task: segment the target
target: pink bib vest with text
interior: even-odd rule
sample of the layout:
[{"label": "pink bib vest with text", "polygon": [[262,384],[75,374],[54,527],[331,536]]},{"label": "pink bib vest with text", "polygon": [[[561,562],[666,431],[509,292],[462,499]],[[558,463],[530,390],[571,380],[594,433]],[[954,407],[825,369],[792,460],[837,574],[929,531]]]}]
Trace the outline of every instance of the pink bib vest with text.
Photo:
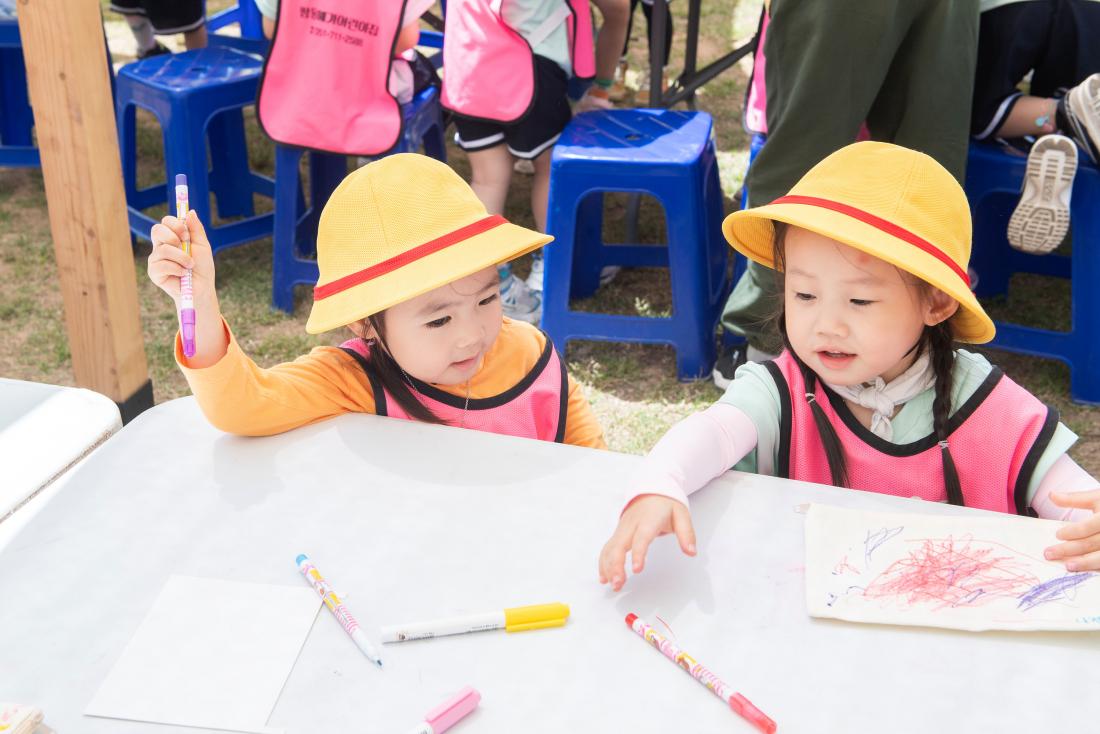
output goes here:
[{"label": "pink bib vest with text", "polygon": [[404,0],[281,0],[274,39],[264,69],[257,106],[259,122],[266,133],[277,143],[314,150],[352,155],[378,155],[392,148],[400,138],[402,126],[401,107],[388,90],[389,72],[404,10]]},{"label": "pink bib vest with text", "polygon": [[504,123],[513,123],[523,118],[531,108],[535,92],[535,69],[532,47],[564,21],[567,26],[574,76],[584,79],[592,78],[595,72],[592,28],[588,0],[560,0],[562,8],[537,30],[530,42],[507,24],[502,16],[502,5],[512,0],[450,0],[447,5],[444,36],[444,72],[441,101],[444,107],[462,116]]},{"label": "pink bib vest with text", "polygon": [[[857,420],[843,400],[816,380],[813,389],[807,391],[800,369],[788,351],[766,365],[777,385],[781,400],[780,444],[776,472],[779,476],[823,484],[832,483],[824,448],[806,394],[813,393],[843,445],[851,488],[932,501],[946,501],[941,451],[934,434],[908,444],[893,444],[872,433]],[[1058,423],[1057,413],[994,368],[978,389],[948,420],[948,440],[967,506],[1009,513],[1028,514],[1027,487],[1036,465]]]},{"label": "pink bib vest with text", "polygon": [[[567,372],[560,356],[549,338],[533,369],[514,386],[499,395],[467,400],[463,395],[453,395],[410,376],[414,396],[447,424],[498,434],[558,442],[564,441],[568,397]],[[409,416],[385,389],[366,361],[368,349],[360,338],[343,342],[340,347],[356,358],[367,374],[374,396],[377,414],[409,420]]]}]

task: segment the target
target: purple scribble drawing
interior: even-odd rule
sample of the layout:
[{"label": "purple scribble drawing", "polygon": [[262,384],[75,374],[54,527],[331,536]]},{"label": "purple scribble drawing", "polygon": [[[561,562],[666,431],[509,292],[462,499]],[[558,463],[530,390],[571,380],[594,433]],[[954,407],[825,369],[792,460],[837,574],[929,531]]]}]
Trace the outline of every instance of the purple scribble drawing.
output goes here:
[{"label": "purple scribble drawing", "polygon": [[1027,611],[1037,606],[1054,601],[1065,600],[1072,601],[1073,593],[1079,585],[1095,575],[1094,573],[1083,572],[1081,573],[1072,573],[1044,582],[1035,585],[1019,597],[1018,610]]},{"label": "purple scribble drawing", "polygon": [[869,564],[874,551],[888,540],[896,536],[904,530],[903,525],[895,528],[882,528],[874,532],[868,531],[864,544],[865,548],[865,562]]},{"label": "purple scribble drawing", "polygon": [[984,589],[978,588],[959,601],[952,604],[952,606],[965,606],[974,602],[981,596],[986,593]]}]

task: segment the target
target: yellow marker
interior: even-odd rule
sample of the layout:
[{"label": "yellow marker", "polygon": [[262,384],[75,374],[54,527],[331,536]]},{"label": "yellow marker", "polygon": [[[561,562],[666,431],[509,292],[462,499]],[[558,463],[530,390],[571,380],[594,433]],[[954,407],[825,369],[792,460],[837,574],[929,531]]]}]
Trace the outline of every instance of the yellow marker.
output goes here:
[{"label": "yellow marker", "polygon": [[381,639],[384,643],[433,638],[441,636],[502,629],[511,632],[534,630],[565,625],[570,613],[568,605],[560,603],[549,603],[538,605],[510,608],[501,611],[462,616],[408,624],[383,627]]}]

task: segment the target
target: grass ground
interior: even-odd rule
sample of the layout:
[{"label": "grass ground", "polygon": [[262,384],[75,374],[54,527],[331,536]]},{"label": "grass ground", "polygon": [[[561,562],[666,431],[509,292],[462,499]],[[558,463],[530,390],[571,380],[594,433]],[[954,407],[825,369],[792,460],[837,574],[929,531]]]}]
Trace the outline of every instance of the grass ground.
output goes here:
[{"label": "grass ground", "polygon": [[[71,366],[41,175],[37,170],[0,169],[0,370],[0,375],[59,384],[72,384]],[[623,452],[645,452],[674,421],[711,403],[719,395],[710,382],[680,383],[675,378],[674,352],[665,347],[581,342],[571,344],[566,355],[571,371],[582,384],[605,429],[610,447]],[[271,242],[264,240],[220,253],[216,264],[221,305],[246,351],[264,366],[290,359],[318,344],[338,343],[345,336],[337,333],[313,337],[303,330],[310,302],[306,288],[300,289],[292,316],[270,310]],[[1093,475],[1100,475],[1100,408],[1077,405],[1068,400],[1068,368],[1060,363],[991,351],[988,355],[1012,377],[1061,411],[1064,420],[1082,439],[1072,453]],[[747,77],[747,60],[712,81],[699,93],[698,106],[714,115],[723,187],[729,210],[746,166],[748,141],[740,122],[741,104]],[[149,243],[141,243],[133,255],[142,313],[142,325],[157,402],[188,394],[187,386],[174,364],[171,347],[176,322],[171,303],[144,275]],[[1057,328],[1068,326],[1069,287],[1051,279],[1020,275],[1014,282],[1008,298],[987,304],[997,318]],[[642,269],[625,272],[583,307],[621,313],[659,315],[670,310],[668,279],[663,271]],[[751,36],[759,12],[760,0],[704,3],[699,61],[715,59]],[[149,116],[139,115],[139,178],[148,183],[164,173],[160,129]],[[529,206],[530,178],[516,174],[507,209],[508,218],[533,227]],[[248,114],[250,157],[255,167],[271,174],[273,149]],[[134,52],[128,29],[113,14],[105,13],[111,46],[118,62]],[[640,224],[641,241],[662,242],[663,215],[653,202],[643,202]],[[627,80],[636,87],[646,55],[645,24],[639,12],[631,46],[632,71]],[[606,232],[610,242],[623,235],[625,209],[623,199],[609,196],[605,206]],[[676,33],[670,69],[678,69],[682,58],[685,3],[673,3]],[[464,154],[452,146],[449,162],[465,177],[469,172]],[[267,202],[257,198],[258,209],[270,208]],[[516,268],[525,273],[525,261]]]}]

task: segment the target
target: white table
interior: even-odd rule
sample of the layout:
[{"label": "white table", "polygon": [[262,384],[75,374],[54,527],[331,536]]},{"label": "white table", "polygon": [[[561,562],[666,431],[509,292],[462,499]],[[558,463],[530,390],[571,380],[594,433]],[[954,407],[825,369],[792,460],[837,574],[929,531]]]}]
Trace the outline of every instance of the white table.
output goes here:
[{"label": "white table", "polygon": [[4,472],[0,487],[0,522],[10,519],[13,512],[49,485],[118,430],[122,425],[118,406],[107,397],[91,390],[0,378],[0,466]]},{"label": "white table", "polygon": [[1100,726],[1100,634],[977,634],[811,620],[803,599],[803,517],[794,506],[812,500],[857,507],[948,513],[962,510],[864,493],[731,473],[699,493],[693,502],[700,555],[688,560],[667,537],[654,545],[647,570],[616,595],[595,583],[597,552],[613,524],[622,484],[639,458],[362,415],[346,416],[269,439],[229,437],[208,426],[191,399],[180,399],[145,412],[95,453],[0,555],[0,698],[39,705],[60,732],[184,732],[188,729],[92,718],[81,713],[171,574],[182,574],[290,585],[303,583],[292,560],[305,551],[339,588],[375,640],[379,625],[533,603],[563,600],[573,608],[567,627],[527,633],[483,633],[383,647],[384,672],[367,662],[326,610],[319,615],[268,724],[293,732],[402,732],[445,696],[470,683],[483,693],[482,706],[454,732],[755,732],[624,626],[626,612],[669,622],[679,642],[778,722],[781,732],[1088,732]]}]

